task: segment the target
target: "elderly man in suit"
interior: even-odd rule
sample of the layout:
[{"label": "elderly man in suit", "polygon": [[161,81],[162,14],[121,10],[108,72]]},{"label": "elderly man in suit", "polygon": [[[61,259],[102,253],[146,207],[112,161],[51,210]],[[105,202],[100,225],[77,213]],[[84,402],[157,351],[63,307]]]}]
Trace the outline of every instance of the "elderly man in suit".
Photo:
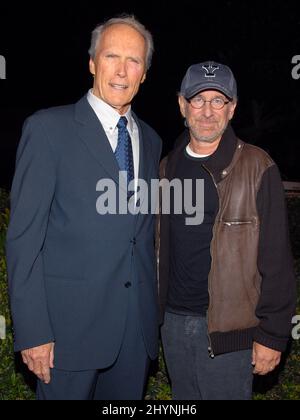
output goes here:
[{"label": "elderly man in suit", "polygon": [[[150,359],[157,358],[158,341],[157,294],[154,248],[154,215],[135,212],[110,212],[100,214],[97,207],[99,181],[109,179],[118,188],[123,175],[120,171],[127,171],[127,182],[143,179],[148,183],[157,176],[162,142],[155,132],[132,112],[131,103],[145,79],[151,60],[153,49],[152,35],[132,16],[124,16],[108,20],[94,30],[90,52],[90,70],[94,78],[93,88],[76,104],[44,110],[36,113],[26,121],[18,150],[16,170],[11,195],[11,218],[7,236],[7,257],[11,303],[15,335],[15,351],[21,351],[24,363],[38,376],[37,399],[142,399]],[[137,191],[127,200],[137,200]]]}]

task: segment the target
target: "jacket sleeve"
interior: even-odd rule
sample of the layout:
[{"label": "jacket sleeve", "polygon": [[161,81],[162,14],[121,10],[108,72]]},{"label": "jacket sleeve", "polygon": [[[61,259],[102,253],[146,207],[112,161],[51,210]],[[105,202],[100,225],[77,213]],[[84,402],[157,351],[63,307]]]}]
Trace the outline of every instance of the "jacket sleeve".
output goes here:
[{"label": "jacket sleeve", "polygon": [[48,220],[55,187],[55,168],[53,155],[45,132],[38,118],[34,116],[25,121],[22,137],[17,152],[16,169],[11,192],[11,216],[6,239],[6,251],[10,298],[14,329],[15,351],[26,349],[54,341],[54,338],[48,314],[44,280],[42,251],[47,229]]},{"label": "jacket sleeve", "polygon": [[295,313],[296,303],[296,283],[293,266],[293,261],[290,244],[287,213],[286,208],[285,195],[279,171],[275,164],[264,173],[257,199],[257,205],[260,221],[260,231],[258,261],[258,268],[262,277],[261,294],[257,307],[256,314],[260,321],[260,323],[255,332],[254,339],[257,342],[265,346],[282,352],[286,349],[287,342],[291,334],[292,324],[292,318]]}]

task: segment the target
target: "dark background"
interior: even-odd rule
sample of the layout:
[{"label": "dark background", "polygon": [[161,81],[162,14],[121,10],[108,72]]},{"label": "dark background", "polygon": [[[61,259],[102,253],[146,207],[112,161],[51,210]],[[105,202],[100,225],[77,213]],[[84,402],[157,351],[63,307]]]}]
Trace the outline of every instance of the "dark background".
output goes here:
[{"label": "dark background", "polygon": [[88,70],[90,35],[96,24],[121,12],[134,13],[153,34],[156,49],[147,79],[135,100],[133,107],[137,114],[155,128],[164,140],[164,154],[171,149],[176,138],[183,130],[182,120],[179,113],[176,94],[187,67],[194,63],[211,59],[230,65],[238,81],[239,103],[233,126],[240,137],[267,150],[278,164],[284,180],[300,181],[298,158],[300,149],[299,144],[300,109],[299,105],[300,81],[292,78],[292,57],[300,54],[300,13],[297,1],[287,0],[283,1],[269,0],[253,1],[239,0],[184,0],[178,5],[170,1],[134,2],[108,1],[86,2],[81,5],[62,3],[44,2],[0,5],[0,54],[7,58],[6,80],[0,80],[0,187],[10,188],[14,167],[15,154],[24,119],[38,109],[75,102],[92,86],[92,78]]}]

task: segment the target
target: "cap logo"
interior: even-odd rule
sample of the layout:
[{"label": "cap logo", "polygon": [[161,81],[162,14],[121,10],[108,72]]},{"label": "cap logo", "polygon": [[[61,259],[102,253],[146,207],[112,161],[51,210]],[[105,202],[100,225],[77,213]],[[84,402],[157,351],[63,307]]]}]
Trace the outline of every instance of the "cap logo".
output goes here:
[{"label": "cap logo", "polygon": [[217,70],[219,70],[219,66],[210,64],[208,65],[202,65],[202,67],[206,72],[205,77],[208,78],[214,78],[216,77],[215,72]]}]

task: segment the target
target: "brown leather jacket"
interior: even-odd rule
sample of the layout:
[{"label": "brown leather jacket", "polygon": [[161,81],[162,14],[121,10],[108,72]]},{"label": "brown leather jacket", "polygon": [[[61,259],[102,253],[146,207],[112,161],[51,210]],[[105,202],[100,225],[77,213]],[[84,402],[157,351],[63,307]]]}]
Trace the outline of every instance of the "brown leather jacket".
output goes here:
[{"label": "brown leather jacket", "polygon": [[[261,293],[262,278],[257,265],[260,231],[260,220],[257,208],[257,196],[264,174],[274,163],[267,153],[256,147],[245,143],[234,136],[233,130],[229,127],[222,140],[222,150],[217,151],[224,153],[223,160],[211,159],[202,166],[212,175],[219,197],[219,209],[213,229],[213,238],[211,242],[211,255],[212,259],[208,282],[208,287],[210,299],[207,317],[211,355],[251,348],[260,319],[256,316],[256,310]],[[162,320],[167,299],[169,263],[169,224],[167,215],[161,215],[159,229],[160,233],[159,252],[159,289],[161,314]],[[161,162],[161,176],[172,180],[172,173],[180,156],[179,147]],[[264,339],[260,340],[258,335],[257,340],[281,351],[284,350],[287,339],[273,345]],[[288,295],[287,300],[289,313],[286,318],[292,317],[294,306],[293,298]]]}]

